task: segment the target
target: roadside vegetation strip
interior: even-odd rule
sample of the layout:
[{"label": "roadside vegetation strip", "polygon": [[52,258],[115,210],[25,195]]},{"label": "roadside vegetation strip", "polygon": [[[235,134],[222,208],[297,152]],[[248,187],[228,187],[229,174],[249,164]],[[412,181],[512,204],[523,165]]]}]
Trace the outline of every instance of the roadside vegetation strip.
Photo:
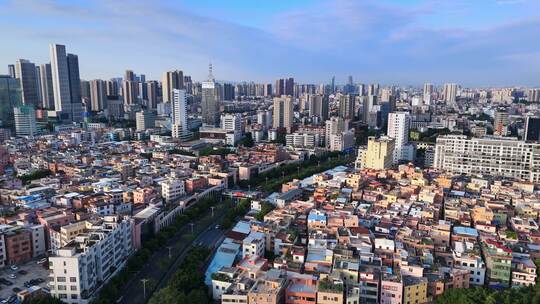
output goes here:
[{"label": "roadside vegetation strip", "polygon": [[174,274],[166,287],[153,294],[149,301],[149,304],[174,304],[181,303],[204,304],[211,303],[207,287],[204,282],[204,266],[206,261],[209,257],[211,250],[205,247],[197,246],[191,249],[178,270]]},{"label": "roadside vegetation strip", "polygon": [[[110,303],[121,296],[127,285],[139,272],[155,253],[166,246],[169,240],[175,237],[179,231],[186,227],[191,223],[200,219],[210,212],[210,207],[218,205],[220,201],[213,199],[205,199],[198,202],[194,205],[185,210],[184,214],[180,215],[175,219],[174,223],[169,226],[164,228],[157,234],[143,244],[141,248],[130,257],[125,267],[105,284],[91,303],[96,304],[101,304]],[[139,284],[139,282],[132,282],[135,284]]]},{"label": "roadside vegetation strip", "polygon": [[349,155],[345,155],[329,159],[320,162],[304,164],[300,166],[296,165],[296,172],[294,172],[270,179],[262,185],[263,190],[268,192],[272,192],[279,191],[282,185],[294,179],[303,179],[310,176],[314,175],[336,167],[341,165],[345,165],[351,162],[355,158]]}]

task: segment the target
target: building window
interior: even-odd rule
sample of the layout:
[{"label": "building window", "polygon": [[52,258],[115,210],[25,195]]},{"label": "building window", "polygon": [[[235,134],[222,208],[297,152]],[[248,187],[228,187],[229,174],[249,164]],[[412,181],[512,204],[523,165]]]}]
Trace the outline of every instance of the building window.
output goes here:
[{"label": "building window", "polygon": [[76,282],[76,280],[77,282],[76,277],[70,277],[70,282]]}]

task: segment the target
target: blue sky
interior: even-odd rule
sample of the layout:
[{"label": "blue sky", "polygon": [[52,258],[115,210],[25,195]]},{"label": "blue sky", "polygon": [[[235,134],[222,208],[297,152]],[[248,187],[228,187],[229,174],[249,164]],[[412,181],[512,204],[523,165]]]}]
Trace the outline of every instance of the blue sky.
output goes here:
[{"label": "blue sky", "polygon": [[86,79],[118,77],[127,69],[146,74],[148,79],[159,79],[163,70],[180,69],[198,81],[206,76],[208,63],[212,61],[216,79],[236,81],[269,81],[282,76],[293,76],[300,83],[327,83],[333,74],[341,84],[351,74],[357,82],[378,82],[384,84],[409,84],[457,82],[467,86],[496,86],[515,85],[540,86],[540,0],[338,0],[334,1],[306,0],[231,0],[95,1],[0,0],[0,26],[2,30],[0,49],[0,73],[7,73],[7,65],[19,58],[29,59],[36,63],[49,62],[48,43],[65,43],[68,51],[79,55],[81,77]]}]

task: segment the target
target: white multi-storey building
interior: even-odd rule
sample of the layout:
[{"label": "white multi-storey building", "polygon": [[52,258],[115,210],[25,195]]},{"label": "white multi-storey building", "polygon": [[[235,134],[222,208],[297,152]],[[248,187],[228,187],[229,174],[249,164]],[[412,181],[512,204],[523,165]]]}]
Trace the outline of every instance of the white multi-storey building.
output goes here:
[{"label": "white multi-storey building", "polygon": [[258,232],[252,232],[243,240],[242,247],[242,258],[253,257],[264,257],[265,247],[265,237],[264,233]]},{"label": "white multi-storey building", "polygon": [[132,250],[132,230],[133,220],[111,216],[104,218],[100,225],[96,225],[86,232],[79,235],[57,251],[56,255],[49,257],[50,277],[50,287],[52,295],[66,303],[75,304],[85,304],[90,302],[98,288],[112,277],[116,271],[122,269]]},{"label": "white multi-storey building", "polygon": [[291,134],[286,135],[286,146],[301,148],[314,148],[320,145],[320,138],[319,134],[315,134],[299,133],[296,132]]},{"label": "white multi-storey building", "polygon": [[179,138],[185,140],[191,138],[191,134],[188,127],[187,120],[187,110],[186,91],[183,89],[174,89],[172,92],[172,102],[171,106],[172,122],[172,138]]},{"label": "white multi-storey building", "polygon": [[474,138],[470,139],[462,135],[447,135],[437,137],[435,150],[434,167],[440,169],[457,174],[469,174],[490,175],[521,179],[532,182],[540,182],[540,143],[520,141],[514,138],[500,138],[496,137]]},{"label": "white multi-storey building", "polygon": [[463,241],[459,241],[454,243],[454,248],[452,256],[453,260],[454,268],[467,270],[470,272],[469,283],[475,285],[481,286],[484,284],[486,271],[486,266],[481,256],[480,256],[478,247],[474,244],[470,242]]},{"label": "white multi-storey building", "polygon": [[32,253],[34,258],[44,254],[46,253],[47,248],[45,240],[45,233],[44,226],[40,224],[41,225],[31,225],[27,227],[30,232],[31,232],[32,244]]},{"label": "white multi-storey building", "polygon": [[414,160],[414,147],[408,143],[409,130],[410,124],[410,117],[409,113],[405,112],[395,112],[393,113],[389,113],[388,119],[387,136],[394,139],[394,148],[393,155],[394,163],[397,163],[401,160]]},{"label": "white multi-storey building", "polygon": [[155,117],[153,112],[144,110],[136,113],[136,127],[137,131],[144,131],[148,129],[156,127],[155,126]]},{"label": "white multi-storey building", "polygon": [[335,134],[330,135],[330,145],[329,150],[332,151],[338,151],[342,152],[344,151],[348,151],[354,148],[355,140],[354,131],[351,129],[346,131]]},{"label": "white multi-storey building", "polygon": [[34,136],[38,134],[37,129],[35,111],[33,106],[29,105],[22,105],[16,107],[13,109],[15,125],[16,132],[17,136]]},{"label": "white multi-storey building", "polygon": [[221,119],[221,128],[227,131],[241,132],[242,124],[242,119],[241,115],[237,113],[238,114],[222,114]]},{"label": "white multi-storey building", "polygon": [[161,183],[162,191],[162,197],[168,202],[178,198],[184,195],[185,193],[185,185],[183,180],[171,178],[166,180]]}]

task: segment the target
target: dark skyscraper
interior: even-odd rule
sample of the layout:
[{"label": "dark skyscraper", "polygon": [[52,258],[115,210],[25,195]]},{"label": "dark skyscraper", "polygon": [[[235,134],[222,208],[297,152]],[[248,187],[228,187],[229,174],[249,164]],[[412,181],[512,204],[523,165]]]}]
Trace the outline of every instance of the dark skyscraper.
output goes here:
[{"label": "dark skyscraper", "polygon": [[285,89],[285,95],[292,96],[294,95],[294,79],[292,78],[289,78],[285,79],[285,86],[284,91]]},{"label": "dark skyscraper", "polygon": [[276,96],[280,96],[285,94],[285,89],[284,91],[285,86],[285,82],[284,79],[279,79],[277,80],[276,80],[274,88],[275,90],[275,94]]},{"label": "dark skyscraper", "polygon": [[53,110],[54,108],[54,96],[52,79],[51,66],[50,64],[42,64],[40,67],[40,76],[41,85],[42,107],[46,109]]},{"label": "dark skyscraper", "polygon": [[287,95],[293,96],[294,92],[294,79],[291,77],[287,78],[283,78],[276,80],[275,85],[275,94],[276,96]]},{"label": "dark skyscraper", "polygon": [[71,103],[80,103],[82,99],[81,94],[81,89],[79,69],[78,56],[73,54],[67,54],[68,69],[69,77],[69,82],[71,97]]},{"label": "dark skyscraper", "polygon": [[20,84],[20,87],[22,91],[22,100],[23,104],[38,106],[39,104],[39,94],[37,86],[37,79],[36,68],[33,62],[23,59],[19,59],[15,66],[15,74]]},{"label": "dark skyscraper", "polygon": [[224,83],[223,86],[223,99],[229,101],[231,101],[235,99],[235,86],[229,83]]},{"label": "dark skyscraper", "polygon": [[172,101],[173,93],[173,89],[184,89],[184,78],[183,71],[179,70],[169,71],[164,73],[162,77],[162,96],[163,94],[162,101],[164,102],[168,102]]},{"label": "dark skyscraper", "polygon": [[540,141],[540,117],[533,117],[529,116],[526,120],[525,135],[525,140],[528,141]]},{"label": "dark skyscraper", "polygon": [[156,81],[148,81],[144,84],[146,85],[147,99],[147,104],[146,104],[149,109],[154,109],[157,107],[158,99],[158,82]]},{"label": "dark skyscraper", "polygon": [[12,126],[14,122],[14,117],[13,110],[14,106],[20,105],[22,101],[21,100],[21,92],[19,82],[15,78],[5,75],[0,75],[0,121],[3,126]]}]

